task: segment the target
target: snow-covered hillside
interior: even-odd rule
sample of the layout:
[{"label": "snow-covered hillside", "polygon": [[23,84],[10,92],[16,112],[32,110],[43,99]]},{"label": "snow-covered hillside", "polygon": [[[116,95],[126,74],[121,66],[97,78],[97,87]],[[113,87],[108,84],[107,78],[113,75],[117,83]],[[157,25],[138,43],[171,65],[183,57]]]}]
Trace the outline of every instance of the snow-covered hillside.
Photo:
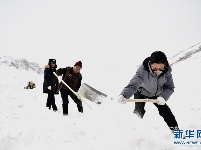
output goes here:
[{"label": "snow-covered hillside", "polygon": [[192,46],[187,49],[184,50],[178,53],[171,58],[171,63],[169,64],[173,65],[179,62],[183,61],[187,59],[189,60],[190,59],[196,59],[200,57],[201,57],[201,43],[199,43],[197,44]]},{"label": "snow-covered hillside", "polygon": [[[104,104],[98,105],[85,99],[85,102],[93,108],[91,110],[84,102],[84,114],[79,113],[74,102],[70,100],[69,112],[69,116],[62,116],[62,110],[61,99],[60,95],[56,95],[56,103],[58,108],[58,112],[53,112],[52,110],[48,110],[45,106],[47,95],[42,93],[43,76],[34,71],[20,70],[1,63],[0,68],[3,72],[0,79],[0,91],[1,95],[0,100],[0,150],[34,150],[38,149],[59,150],[67,150],[65,149],[75,150],[134,150],[133,149],[148,150],[152,149],[157,150],[200,150],[201,144],[179,144],[174,144],[175,139],[151,102],[147,103],[145,108],[146,112],[144,119],[142,120],[137,117],[132,113],[134,108],[134,103],[131,102],[124,105],[118,103],[116,99],[112,100],[109,98],[104,100]],[[191,57],[177,63],[173,63],[173,76],[176,87],[172,97],[167,101],[178,122],[181,129],[188,130],[188,129],[201,130],[201,94],[200,90],[201,80],[201,70],[200,66],[201,62],[200,52],[197,52]],[[30,79],[36,83],[36,89],[24,89],[24,87]],[[176,58],[169,61],[172,63],[186,54],[181,52]],[[105,84],[98,80],[93,83],[103,86],[100,88],[104,90]],[[188,53],[199,49],[201,45],[196,45],[198,46],[188,50]],[[112,76],[106,78],[110,78],[112,83],[120,79]],[[117,89],[116,84],[110,84],[110,89]],[[192,140],[196,140],[201,142],[201,138]],[[129,81],[129,78],[123,80]],[[100,78],[105,79],[102,75]],[[122,70],[122,68],[117,69]]]},{"label": "snow-covered hillside", "polygon": [[11,67],[15,67],[16,69],[27,70],[29,71],[30,70],[37,72],[38,74],[42,74],[43,72],[43,68],[42,68],[36,63],[27,61],[26,59],[14,59],[13,57],[7,56],[1,56],[0,59],[0,65],[4,64],[5,65]]}]

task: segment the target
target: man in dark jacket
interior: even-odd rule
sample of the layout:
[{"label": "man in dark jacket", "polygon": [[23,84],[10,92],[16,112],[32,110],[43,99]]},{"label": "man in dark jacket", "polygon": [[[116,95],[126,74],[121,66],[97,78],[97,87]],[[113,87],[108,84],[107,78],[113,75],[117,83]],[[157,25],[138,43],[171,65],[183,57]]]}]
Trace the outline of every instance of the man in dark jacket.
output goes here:
[{"label": "man in dark jacket", "polygon": [[48,65],[45,66],[44,75],[43,92],[43,93],[47,93],[48,95],[46,104],[46,108],[47,106],[50,110],[52,105],[53,111],[57,111],[57,107],[55,103],[55,98],[54,94],[58,94],[57,92],[58,84],[58,80],[53,73],[54,72],[55,72],[57,67],[56,62],[56,60],[54,59],[49,59]]},{"label": "man in dark jacket", "polygon": [[[80,72],[80,71],[82,68],[82,63],[83,62],[79,61],[75,63],[74,67],[59,68],[56,73],[57,73],[58,76],[62,76],[62,80],[73,90],[77,93],[81,85],[82,76]],[[72,91],[67,88],[62,82],[59,84],[58,91],[60,90],[61,94],[61,96],[63,104],[62,103],[63,111],[63,115],[68,115],[68,102],[69,104],[68,96],[70,96],[77,105],[78,111],[82,113],[83,113],[83,109],[82,102],[80,99],[78,99],[76,95],[74,95]]]},{"label": "man in dark jacket", "polygon": [[[166,102],[172,94],[174,91],[174,84],[171,72],[172,70],[168,63],[166,55],[162,52],[161,51],[157,51],[152,53],[150,57],[146,58],[143,63],[138,69],[136,73],[129,83],[123,90],[120,95],[118,101],[121,103],[126,103],[128,98],[130,98],[134,93],[134,98],[137,99],[146,99],[144,98],[153,99],[157,99],[159,103],[154,103],[158,110],[160,115],[162,116],[164,120],[172,131],[177,130],[178,129],[178,125],[176,120],[170,109],[166,103]],[[145,102],[136,102],[135,105],[134,113],[138,115],[141,118],[143,118],[145,111],[144,106],[145,108]]]}]

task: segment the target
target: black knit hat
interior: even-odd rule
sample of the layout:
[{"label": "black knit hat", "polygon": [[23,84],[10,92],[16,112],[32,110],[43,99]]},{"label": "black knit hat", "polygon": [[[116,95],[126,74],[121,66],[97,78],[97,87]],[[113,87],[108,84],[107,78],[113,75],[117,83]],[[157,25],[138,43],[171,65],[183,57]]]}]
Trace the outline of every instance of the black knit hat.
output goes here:
[{"label": "black knit hat", "polygon": [[152,53],[150,57],[150,61],[149,59],[150,64],[156,63],[160,64],[158,63],[161,63],[166,65],[168,63],[166,55],[162,52],[160,51],[156,51]]}]

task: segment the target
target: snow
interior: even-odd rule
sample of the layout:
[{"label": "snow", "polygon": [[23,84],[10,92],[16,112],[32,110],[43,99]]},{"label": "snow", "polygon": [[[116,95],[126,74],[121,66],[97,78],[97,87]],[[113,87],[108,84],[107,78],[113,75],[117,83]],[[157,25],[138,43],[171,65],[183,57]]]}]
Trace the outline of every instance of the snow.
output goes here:
[{"label": "snow", "polygon": [[[0,150],[34,150],[38,149],[59,150],[64,150],[68,149],[73,150],[131,150],[135,149],[146,150],[150,149],[159,150],[197,150],[201,149],[201,145],[180,145],[174,144],[174,138],[164,121],[158,114],[157,110],[153,104],[147,103],[145,108],[146,112],[144,119],[140,119],[132,113],[134,107],[134,103],[120,104],[116,100],[104,99],[103,103],[99,105],[85,99],[85,102],[93,108],[91,110],[84,102],[84,113],[79,113],[74,102],[70,100],[69,107],[69,116],[62,116],[62,101],[60,95],[56,95],[56,104],[58,108],[58,112],[53,112],[52,110],[48,110],[45,106],[47,95],[42,93],[43,76],[31,71],[20,70],[13,67],[9,67],[2,64],[0,67],[1,71],[0,86]],[[201,78],[200,57],[192,57],[181,62],[174,64],[173,69],[173,76],[176,88],[174,93],[168,101],[170,107],[178,122],[181,129],[188,129],[201,130],[201,106],[201,94],[200,90]],[[134,74],[135,69],[129,70],[130,65],[126,67],[128,74],[123,78],[121,83],[111,84],[108,88],[104,83],[114,83],[120,79],[112,75],[118,71],[121,72],[123,65],[119,63],[119,66],[110,71],[105,78],[105,82],[99,80],[95,80],[94,85],[102,85],[101,89],[114,95],[118,96],[119,91],[115,89],[122,89]],[[36,89],[23,89],[29,80],[35,81],[36,85]],[[134,68],[140,64],[132,64]],[[103,78],[105,77],[101,75],[97,77]]]}]

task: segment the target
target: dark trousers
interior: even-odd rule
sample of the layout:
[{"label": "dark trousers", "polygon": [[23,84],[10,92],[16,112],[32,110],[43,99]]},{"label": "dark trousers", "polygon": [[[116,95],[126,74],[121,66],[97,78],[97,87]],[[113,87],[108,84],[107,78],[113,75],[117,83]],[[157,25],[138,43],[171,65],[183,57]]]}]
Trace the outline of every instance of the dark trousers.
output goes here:
[{"label": "dark trousers", "polygon": [[83,112],[83,110],[82,101],[77,98],[77,96],[76,96],[70,91],[64,89],[60,89],[62,90],[59,92],[61,92],[62,104],[63,110],[63,114],[66,115],[68,114],[68,105],[69,101],[68,96],[70,96],[77,105],[78,110],[79,112]]},{"label": "dark trousers", "polygon": [[55,103],[55,97],[53,92],[51,91],[49,91],[48,94],[46,105],[47,108],[48,106],[50,110],[51,108],[52,107],[54,111],[57,111],[57,107]]},{"label": "dark trousers", "polygon": [[[161,116],[162,116],[164,120],[169,127],[169,128],[174,127],[178,127],[178,124],[175,118],[175,117],[171,111],[171,110],[167,104],[163,105],[158,105],[157,103],[153,103],[157,108],[160,115]],[[135,105],[134,113],[138,115],[140,118],[144,118],[143,117],[145,113],[146,112],[144,108],[146,103],[144,102],[136,102]],[[144,96],[137,92],[138,93],[134,94],[135,99],[141,99],[148,98]],[[155,99],[158,97],[151,97],[148,99]]]}]

